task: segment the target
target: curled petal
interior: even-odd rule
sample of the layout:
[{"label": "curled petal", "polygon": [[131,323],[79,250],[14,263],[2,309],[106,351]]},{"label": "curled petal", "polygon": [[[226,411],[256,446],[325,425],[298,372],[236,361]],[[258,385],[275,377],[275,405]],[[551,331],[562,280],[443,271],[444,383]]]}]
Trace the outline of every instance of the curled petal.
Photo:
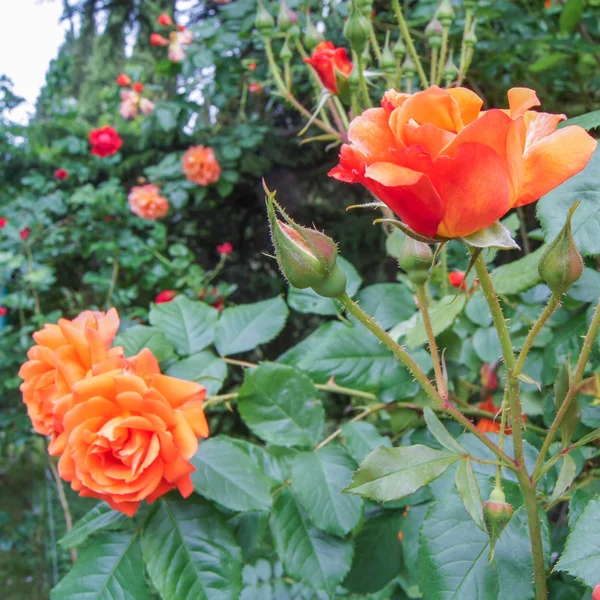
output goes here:
[{"label": "curled petal", "polygon": [[511,88],[507,93],[510,110],[510,114],[511,118],[516,119],[524,114],[528,110],[533,107],[541,104],[534,90],[527,88]]}]

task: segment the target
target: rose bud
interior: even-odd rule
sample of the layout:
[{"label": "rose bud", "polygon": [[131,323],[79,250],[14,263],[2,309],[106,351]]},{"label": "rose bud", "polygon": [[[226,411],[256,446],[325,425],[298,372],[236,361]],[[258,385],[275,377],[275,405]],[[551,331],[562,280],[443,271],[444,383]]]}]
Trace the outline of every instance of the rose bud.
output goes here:
[{"label": "rose bud", "polygon": [[312,22],[311,18],[309,13],[307,13],[306,18],[305,34],[303,40],[304,44],[311,53],[324,39],[322,35]]},{"label": "rose bud", "polygon": [[437,18],[433,18],[430,22],[425,29],[425,35],[427,39],[428,43],[431,48],[441,48],[442,42],[443,28],[440,22]]},{"label": "rose bud", "polygon": [[259,1],[257,11],[255,22],[255,27],[263,37],[268,38],[270,37],[273,31],[275,24],[275,22],[272,16],[266,8],[263,3]]},{"label": "rose bud", "polygon": [[158,24],[162,25],[163,26],[169,26],[173,24],[173,21],[170,15],[164,13],[159,16],[157,20]]},{"label": "rose bud", "polygon": [[291,25],[290,10],[285,0],[281,0],[279,7],[277,22],[277,26],[279,30],[283,32],[287,32]]},{"label": "rose bud", "polygon": [[136,82],[131,86],[133,91],[139,93],[143,92],[144,88],[143,84],[139,82]]},{"label": "rose bud", "polygon": [[490,562],[493,558],[495,545],[500,535],[512,517],[512,506],[506,502],[505,495],[501,489],[496,487],[492,490],[489,500],[483,503],[483,507],[484,523],[490,539],[490,547],[489,556]]},{"label": "rose bud", "polygon": [[442,0],[442,1],[437,11],[437,18],[444,27],[449,27],[455,19],[455,13],[452,6],[450,0]]},{"label": "rose bud", "polygon": [[539,263],[539,274],[554,294],[564,294],[581,276],[583,272],[583,259],[578,250],[572,235],[571,219],[574,211],[580,202],[576,202],[569,211],[565,224],[554,241],[546,249]]},{"label": "rose bud", "polygon": [[429,277],[429,273],[433,260],[433,255],[431,249],[427,244],[418,241],[410,237],[406,236],[398,260],[400,268],[405,271],[409,280],[416,285],[420,285],[425,283]]},{"label": "rose bud", "polygon": [[116,82],[119,86],[124,87],[128,87],[131,83],[131,78],[124,73],[122,73],[116,78]]},{"label": "rose bud", "polygon": [[343,33],[350,45],[351,49],[360,55],[364,52],[371,33],[371,26],[370,22],[360,11],[360,9],[353,3],[351,10],[350,15],[344,27]]},{"label": "rose bud", "polygon": [[[284,276],[292,286],[300,289],[311,288],[322,297],[333,298],[340,297],[346,291],[346,275],[337,263],[338,252],[336,243],[330,238],[317,230],[299,226],[288,217],[274,199],[274,194],[265,189],[267,193],[267,208],[270,224],[273,243],[275,247],[277,261]],[[277,218],[276,209],[280,213],[286,223]]]},{"label": "rose bud", "polygon": [[150,37],[150,42],[152,46],[165,46],[169,44],[169,40],[161,35],[157,33],[152,33]]}]

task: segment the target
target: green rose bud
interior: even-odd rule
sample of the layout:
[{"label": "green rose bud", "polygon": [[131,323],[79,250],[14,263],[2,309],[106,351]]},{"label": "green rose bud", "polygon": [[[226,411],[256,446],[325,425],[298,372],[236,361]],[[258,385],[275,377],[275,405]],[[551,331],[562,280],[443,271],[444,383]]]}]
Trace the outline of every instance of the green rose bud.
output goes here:
[{"label": "green rose bud", "polygon": [[442,40],[443,28],[441,22],[437,18],[433,18],[429,23],[425,29],[425,35],[431,48],[440,48],[442,44]]},{"label": "green rose bud", "polygon": [[279,7],[277,22],[278,29],[283,32],[287,32],[291,25],[290,10],[285,0],[281,0]]},{"label": "green rose bud", "polygon": [[478,41],[475,32],[475,24],[474,22],[470,29],[465,36],[464,39],[465,46],[468,48],[474,48]]},{"label": "green rose bud", "polygon": [[361,13],[359,8],[353,3],[349,17],[344,27],[344,35],[349,42],[351,48],[358,54],[362,54],[370,37],[371,27],[370,21]]},{"label": "green rose bud", "polygon": [[410,79],[416,75],[416,68],[414,63],[410,56],[406,56],[402,66],[403,73],[405,77]]},{"label": "green rose bud", "polygon": [[306,17],[306,28],[304,38],[303,40],[304,44],[311,53],[314,50],[318,44],[325,40],[319,31],[312,22],[309,12]]},{"label": "green rose bud", "polygon": [[572,235],[571,219],[574,211],[580,202],[576,202],[569,211],[565,224],[554,241],[548,246],[539,263],[539,274],[554,294],[564,294],[581,276],[583,272],[583,260],[578,250]]},{"label": "green rose bud", "polygon": [[[346,291],[346,275],[337,262],[337,244],[330,238],[323,233],[313,229],[300,226],[290,219],[276,202],[274,198],[275,194],[268,191],[265,186],[267,207],[273,243],[275,248],[277,261],[284,276],[292,286],[300,289],[311,288],[318,294],[324,297],[333,298],[341,296]],[[277,218],[277,210],[280,214],[286,222]]]},{"label": "green rose bud", "polygon": [[259,0],[255,22],[255,26],[256,28],[262,36],[267,38],[271,36],[275,25],[275,22],[273,18],[262,2]]},{"label": "green rose bud", "polygon": [[416,285],[420,285],[425,283],[429,276],[429,271],[432,265],[433,259],[433,254],[429,245],[406,236],[398,260],[400,268],[405,271],[409,280]]},{"label": "green rose bud", "polygon": [[288,41],[286,38],[279,54],[280,59],[285,63],[290,61],[292,57],[292,52],[289,46]]},{"label": "green rose bud", "polygon": [[397,59],[400,60],[406,55],[406,47],[404,43],[400,37],[395,43],[393,49],[394,54]]},{"label": "green rose bud", "polygon": [[445,65],[442,73],[446,86],[449,87],[452,83],[458,76],[458,69],[454,63],[451,56],[449,57]]},{"label": "green rose bud", "polygon": [[494,488],[490,495],[490,499],[483,503],[483,507],[484,523],[490,539],[489,561],[493,560],[495,544],[498,540],[500,535],[510,520],[513,512],[511,504],[506,503],[504,492],[499,488]]},{"label": "green rose bud", "polygon": [[379,65],[382,71],[387,74],[392,75],[395,73],[396,64],[396,60],[393,53],[390,48],[389,41],[389,31],[387,32],[384,47],[382,51],[380,60],[379,61]]},{"label": "green rose bud", "polygon": [[455,17],[455,13],[452,7],[450,0],[442,0],[436,14],[437,18],[444,27],[449,27],[454,20]]}]

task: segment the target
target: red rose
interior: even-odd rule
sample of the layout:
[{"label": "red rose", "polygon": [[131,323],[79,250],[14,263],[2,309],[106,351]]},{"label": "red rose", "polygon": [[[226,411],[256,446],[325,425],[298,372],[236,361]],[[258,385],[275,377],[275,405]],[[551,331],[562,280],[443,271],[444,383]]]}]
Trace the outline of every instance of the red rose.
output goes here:
[{"label": "red rose", "polygon": [[138,93],[144,92],[143,91],[144,87],[142,83],[138,82],[135,82],[131,87],[133,88],[131,89]]},{"label": "red rose", "polygon": [[600,600],[600,583],[594,587],[592,594],[592,600]]},{"label": "red rose", "polygon": [[54,177],[59,180],[64,180],[68,178],[68,172],[63,168],[58,168],[54,173]]},{"label": "red rose", "polygon": [[227,242],[224,243],[220,245],[218,245],[216,249],[219,254],[223,256],[225,256],[230,255],[233,251],[233,247],[231,243]]},{"label": "red rose", "polygon": [[186,30],[186,27],[182,25],[177,25],[176,27],[178,31],[182,32]]},{"label": "red rose", "polygon": [[456,271],[449,273],[448,278],[449,283],[454,287],[458,289],[466,290],[465,273],[464,271]]},{"label": "red rose", "polygon": [[248,68],[253,71],[255,70],[257,66],[256,62],[252,62],[248,64]]},{"label": "red rose", "polygon": [[0,218],[0,229],[5,227],[8,222],[8,219],[6,218]]},{"label": "red rose", "polygon": [[171,17],[167,14],[164,13],[159,16],[157,20],[158,24],[159,24],[163,26],[169,26],[173,24],[173,21]]},{"label": "red rose", "polygon": [[116,78],[116,82],[119,86],[123,87],[127,87],[131,85],[131,78],[124,73],[122,73]]},{"label": "red rose", "polygon": [[333,43],[325,41],[318,44],[310,58],[305,58],[304,61],[312,66],[318,74],[323,85],[334,94],[338,94],[338,90],[336,78],[336,71],[346,78],[351,72],[353,67],[352,63],[348,58],[345,48],[336,48]]},{"label": "red rose", "polygon": [[31,231],[32,230],[28,227],[23,229],[19,232],[19,234],[21,239],[24,241],[28,239],[30,235]]},{"label": "red rose", "polygon": [[155,300],[155,304],[162,303],[167,303],[173,300],[177,296],[177,292],[173,290],[162,290],[157,296]]},{"label": "red rose", "polygon": [[0,307],[0,317],[2,317],[6,315],[8,311],[9,310],[5,307]]},{"label": "red rose", "polygon": [[259,83],[255,82],[251,82],[248,87],[248,91],[253,94],[258,94],[262,93],[263,89],[262,85]]},{"label": "red rose", "polygon": [[97,156],[104,157],[114,155],[121,148],[123,141],[114,128],[110,126],[106,126],[101,128],[90,131],[89,138],[90,145],[92,146],[91,153]]},{"label": "red rose", "polygon": [[165,46],[169,44],[169,40],[157,33],[152,33],[150,37],[150,42],[152,46]]}]

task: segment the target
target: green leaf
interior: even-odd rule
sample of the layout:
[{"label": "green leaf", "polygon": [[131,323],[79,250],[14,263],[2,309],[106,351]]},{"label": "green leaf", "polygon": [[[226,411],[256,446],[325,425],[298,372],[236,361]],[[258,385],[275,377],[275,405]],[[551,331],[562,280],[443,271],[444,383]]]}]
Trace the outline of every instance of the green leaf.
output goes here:
[{"label": "green leaf", "polygon": [[580,516],[576,521],[572,530],[568,537],[564,551],[555,567],[555,571],[564,571],[575,577],[592,588],[598,583],[600,570],[600,547],[598,543],[600,536],[600,497],[588,502]]},{"label": "green leaf", "polygon": [[241,591],[241,551],[230,528],[216,509],[207,502],[196,496],[185,500],[174,496],[157,501],[158,506],[143,530],[142,549],[149,575],[163,600],[239,600]]},{"label": "green leaf", "polygon": [[520,259],[506,264],[494,269],[491,274],[492,281],[497,293],[503,295],[509,295],[524,292],[542,281],[538,271],[538,266],[540,258],[545,250],[545,246],[543,246]]},{"label": "green leaf", "polygon": [[567,293],[569,297],[582,302],[595,302],[600,296],[600,273],[594,269],[585,266],[582,276],[571,287]]},{"label": "green leaf", "polygon": [[493,320],[488,305],[482,292],[478,291],[469,298],[465,308],[465,313],[468,319],[473,323],[481,327],[488,327],[492,325]]},{"label": "green leaf", "polygon": [[325,383],[333,376],[338,385],[349,387],[378,394],[383,401],[398,400],[414,396],[419,389],[411,374],[398,362],[392,353],[370,332],[359,323],[349,327],[342,324],[327,324],[282,356],[279,360],[294,365],[311,376],[316,383]]},{"label": "green leaf", "polygon": [[285,488],[279,495],[270,518],[270,526],[277,553],[290,577],[309,585],[315,589],[324,589],[331,595],[350,569],[353,553],[353,548],[351,542],[329,535],[312,527],[306,515],[291,491]]},{"label": "green leaf", "polygon": [[600,127],[600,110],[596,110],[591,112],[563,121],[558,125],[558,129],[569,126],[574,125],[580,126],[588,131],[596,128]]},{"label": "green leaf", "polygon": [[64,548],[70,548],[79,546],[88,539],[89,536],[96,534],[102,531],[125,529],[132,524],[131,519],[123,513],[114,510],[107,504],[102,502],[98,504],[85,515],[74,525],[73,529],[59,540],[59,544]]},{"label": "green leaf", "polygon": [[477,248],[496,248],[508,250],[520,248],[512,238],[510,232],[500,221],[496,222],[484,229],[478,231],[468,236],[461,238],[467,245]]},{"label": "green leaf", "polygon": [[[287,300],[290,307],[297,312],[303,313],[325,315],[337,315],[340,311],[340,307],[333,299],[321,297],[309,288],[300,290],[290,286],[288,292],[288,296]],[[337,262],[347,276],[347,293],[352,297],[356,294],[362,282],[362,279],[352,264],[341,256],[338,256]]]},{"label": "green leaf", "polygon": [[248,351],[275,338],[284,327],[288,314],[288,309],[284,301],[280,296],[271,299],[251,304],[247,304],[225,309],[222,314],[216,327],[215,345],[220,355],[225,356]]},{"label": "green leaf", "polygon": [[567,1],[562,10],[559,21],[559,28],[561,33],[573,33],[579,24],[583,15],[585,4],[585,0],[567,0]]},{"label": "green leaf", "polygon": [[600,479],[583,480],[581,487],[574,491],[573,495],[569,503],[569,528],[572,529],[575,523],[590,500],[596,498],[600,495]]},{"label": "green leaf", "polygon": [[373,425],[364,421],[357,421],[344,424],[341,431],[341,435],[348,450],[357,464],[361,464],[364,459],[371,451],[380,446],[391,448],[392,444],[391,440],[387,437],[380,435],[376,427]]},{"label": "green leaf", "polygon": [[473,349],[482,362],[491,364],[502,357],[502,350],[497,331],[494,326],[487,328],[479,328],[472,337]]},{"label": "green leaf", "polygon": [[574,240],[580,252],[585,256],[594,256],[600,254],[600,183],[596,174],[600,171],[600,150],[596,149],[585,169],[543,197],[537,204],[537,216],[541,223],[548,242],[554,240],[565,223],[567,213],[577,199],[582,202],[573,216],[572,223]]},{"label": "green leaf", "polygon": [[[465,294],[456,295],[452,294],[441,298],[438,303],[430,308],[430,317],[434,334],[436,337],[451,326],[456,318],[462,311],[465,305],[466,299]],[[416,325],[407,331],[406,336],[407,345],[411,348],[425,344],[427,341],[427,336],[421,315],[419,314],[417,320]]]},{"label": "green leaf", "polygon": [[136,355],[144,348],[150,349],[159,362],[165,361],[171,358],[176,354],[173,346],[167,339],[161,330],[151,327],[140,325],[136,325],[125,330],[117,335],[114,341],[114,346],[121,346],[124,348],[125,356],[130,357]]},{"label": "green leaf", "polygon": [[463,454],[467,454],[467,451],[458,444],[435,414],[429,407],[424,407],[424,416],[427,427],[432,434],[440,444],[450,452],[461,455]]},{"label": "green leaf", "polygon": [[565,454],[562,460],[562,463],[552,496],[550,498],[550,502],[553,502],[559,498],[560,498],[573,482],[578,472],[577,466],[574,460],[569,454]]},{"label": "green leaf", "polygon": [[380,447],[369,454],[354,476],[352,482],[345,488],[345,492],[359,495],[365,498],[383,502],[404,498],[439,477],[446,469],[460,458],[455,454],[437,451],[422,445],[391,448]]},{"label": "green leaf", "polygon": [[478,484],[473,471],[471,460],[466,459],[459,462],[456,474],[455,484],[464,505],[467,511],[479,529],[485,532],[485,526],[483,516],[482,500]]},{"label": "green leaf", "polygon": [[403,518],[401,511],[384,511],[376,510],[370,515],[355,539],[355,554],[351,569],[343,583],[344,587],[356,594],[368,594],[376,592],[384,587],[399,574],[402,564],[402,546],[398,538],[398,533],[402,527]]},{"label": "green leaf", "polygon": [[405,285],[393,283],[381,283],[369,286],[361,290],[358,295],[356,300],[364,311],[368,314],[383,328],[387,330],[402,321],[409,319],[416,311],[416,306],[412,294]]},{"label": "green leaf", "polygon": [[231,510],[242,512],[254,510],[268,510],[272,504],[269,481],[254,462],[241,450],[232,444],[225,438],[218,437],[209,439],[201,443],[199,449],[191,461],[196,470],[191,475],[195,491],[213,501]]},{"label": "green leaf", "polygon": [[184,296],[178,296],[173,301],[152,306],[149,315],[150,323],[162,331],[175,348],[179,354],[187,356],[199,352],[214,342],[215,336],[215,327],[218,316],[217,310],[200,301],[192,301]]},{"label": "green leaf", "polygon": [[177,125],[177,120],[180,110],[178,105],[174,103],[160,103],[155,107],[154,116],[163,131],[166,132],[172,131]]},{"label": "green leaf", "polygon": [[207,390],[207,394],[214,395],[219,392],[227,375],[227,364],[220,358],[216,356],[210,351],[204,351],[190,356],[171,365],[166,372],[166,375],[190,381],[196,382],[204,386]]},{"label": "green leaf", "polygon": [[324,425],[324,411],[316,389],[308,377],[292,367],[271,363],[265,363],[254,369],[246,371],[244,382],[239,391],[238,402],[238,410],[243,420],[253,433],[268,443],[284,446],[294,446],[301,447],[312,446],[318,442]]},{"label": "green leaf", "polygon": [[52,590],[50,596],[51,600],[146,600],[150,598],[144,575],[144,567],[139,542],[139,534],[135,531],[129,532],[112,532],[102,534],[96,537],[93,544],[84,548],[81,552],[74,566],[58,585]]},{"label": "green leaf", "polygon": [[352,473],[356,466],[352,459],[339,445],[330,444],[317,451],[298,454],[292,464],[291,486],[293,491],[306,511],[312,523],[319,529],[338,536],[344,536],[358,524],[362,513],[363,504],[362,499],[340,494],[352,478]]}]

